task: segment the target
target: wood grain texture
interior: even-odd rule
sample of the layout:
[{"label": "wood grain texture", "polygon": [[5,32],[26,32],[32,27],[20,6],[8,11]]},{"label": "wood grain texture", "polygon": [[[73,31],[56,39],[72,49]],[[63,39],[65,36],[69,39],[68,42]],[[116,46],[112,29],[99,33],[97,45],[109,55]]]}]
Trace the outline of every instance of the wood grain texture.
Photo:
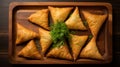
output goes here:
[{"label": "wood grain texture", "polygon": [[[9,55],[11,58],[9,59],[13,60],[11,62],[16,64],[20,63],[18,64],[45,64],[43,63],[48,64],[57,64],[55,63],[64,64],[85,64],[83,63],[88,64],[97,64],[110,63],[112,59],[112,45],[111,47],[112,43],[112,8],[110,4],[109,3],[105,3],[89,2],[73,2],[75,3],[71,2],[41,2],[43,3],[39,2],[15,2],[10,4],[9,13]],[[102,54],[105,59],[104,61],[95,60],[85,59],[80,59],[77,61],[76,62],[63,60],[51,59],[48,58],[44,60],[32,60],[30,61],[28,60],[17,56],[17,54],[20,50],[21,46],[15,46],[14,41],[15,43],[15,35],[16,35],[15,33],[16,29],[15,24],[18,23],[29,29],[34,30],[32,31],[38,32],[37,29],[38,31],[38,26],[35,25],[29,22],[27,18],[28,18],[29,15],[33,13],[37,10],[48,8],[48,4],[49,6],[66,7],[71,7],[69,6],[75,7],[77,6],[82,9],[83,8],[97,10],[103,10],[108,12],[108,18],[105,23],[101,28],[102,28],[99,33],[99,34],[97,41],[97,45],[99,50],[100,48],[100,53]],[[95,9],[98,8],[100,9]]]},{"label": "wood grain texture", "polygon": [[67,1],[71,2],[75,0],[2,0],[1,2],[0,0],[0,5],[1,3],[0,8],[1,8],[0,11],[1,16],[0,17],[1,22],[0,23],[1,23],[0,26],[0,32],[8,32],[8,16],[9,10],[9,6],[11,2],[26,2],[24,1],[28,2],[26,1],[31,2],[42,2],[51,1],[49,2],[57,1],[55,2],[59,1],[57,2],[61,1],[66,2]]},{"label": "wood grain texture", "polygon": [[[27,65],[29,64],[25,65],[16,64],[18,65],[12,65],[9,61],[8,56],[8,52],[1,53],[0,51],[0,60],[1,58],[0,63],[0,67],[16,67],[21,66],[19,67],[24,66],[30,67],[29,66],[35,67],[38,66],[36,67],[41,66],[48,66],[53,67],[51,66],[55,67],[53,66],[57,67],[55,66],[61,66],[59,65],[64,66],[65,66],[66,65],[61,65],[62,64],[58,65],[60,64],[54,65],[45,65],[47,64],[43,65],[33,65],[31,64]],[[112,57],[114,57],[113,61],[109,64],[99,65],[89,64],[91,65],[87,64],[78,65],[77,66],[81,66],[81,67],[85,66],[90,67],[88,66],[95,67],[119,67],[120,58],[120,54],[114,54],[114,56]],[[77,65],[70,65],[71,66],[75,66]],[[68,66],[67,64],[66,67],[67,66]]]},{"label": "wood grain texture", "polygon": [[[119,9],[120,5],[119,6],[120,1],[118,0],[113,1],[115,0],[108,0],[110,1],[106,0],[98,0],[98,2],[104,2],[108,2],[112,4],[113,8],[113,20],[114,18],[113,22],[114,20],[113,27],[113,32],[114,30],[113,35],[120,35],[120,29],[119,31],[120,26],[119,28],[120,24],[119,22],[120,14],[119,16],[120,12],[120,7]],[[0,14],[1,14],[0,18],[1,22],[0,27],[0,32],[8,32],[8,8],[10,3],[14,1],[16,1],[16,0],[2,0],[0,3],[1,4],[0,8],[1,8]],[[35,3],[35,1],[39,2],[43,2],[50,1],[52,2],[54,1],[58,2],[63,0],[35,0],[34,0]],[[69,2],[73,1],[80,2],[87,2],[88,0],[79,0],[81,1],[77,0],[64,0],[62,1],[66,2],[70,1]],[[17,3],[18,2],[23,2],[27,0],[17,0]],[[91,2],[97,2],[96,0],[89,0]],[[33,0],[28,0],[30,1],[28,2],[32,2],[34,1]]]},{"label": "wood grain texture", "polygon": [[[108,2],[112,4],[113,8],[113,60],[111,64],[103,65],[89,65],[91,66],[98,67],[96,66],[101,67],[101,66],[105,67],[107,66],[111,67],[116,66],[114,67],[119,67],[120,59],[120,37],[119,39],[120,35],[120,26],[119,28],[120,24],[119,22],[120,16],[120,7],[119,9],[120,5],[120,0],[1,0],[0,3],[1,4],[0,9],[0,14],[1,14],[0,18],[1,22],[0,23],[0,33],[3,33],[1,34],[0,35],[0,45],[2,45],[1,50],[0,48],[0,52],[8,52],[8,42],[7,44],[8,40],[8,34],[7,36],[8,32],[8,8],[10,3],[15,1],[22,2],[27,1],[32,2],[34,1],[39,2],[46,1],[44,2],[51,1],[68,1],[66,2],[70,1],[83,2],[89,2],[87,1],[92,2]],[[0,54],[0,59],[3,59],[1,60],[0,61],[0,67],[8,67],[15,66],[15,67],[20,65],[15,65],[10,65],[8,58],[8,54],[3,55],[3,54],[4,53]],[[38,65],[31,65],[34,66],[40,66]],[[50,65],[53,66],[59,66],[57,65]],[[84,66],[90,66],[88,65],[81,65]],[[32,66],[30,65],[25,65],[26,66]],[[21,65],[19,66],[23,66],[24,65]],[[4,34],[5,33],[7,34]]]}]

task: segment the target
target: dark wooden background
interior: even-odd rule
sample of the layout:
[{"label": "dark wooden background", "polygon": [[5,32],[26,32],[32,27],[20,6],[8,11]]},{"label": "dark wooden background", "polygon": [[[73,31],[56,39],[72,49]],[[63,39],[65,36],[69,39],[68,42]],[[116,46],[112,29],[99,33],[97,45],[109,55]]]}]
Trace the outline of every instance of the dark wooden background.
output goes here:
[{"label": "dark wooden background", "polygon": [[[111,66],[120,67],[120,41],[119,43],[120,39],[120,0],[0,0],[0,67],[1,67],[5,66],[4,67],[8,66],[6,67],[10,66],[9,67],[13,66],[17,66],[18,65],[14,65],[10,64],[8,56],[8,36],[9,38],[8,33],[8,17],[9,19],[8,14],[9,10],[8,7],[9,9],[9,4],[14,1],[15,2],[34,2],[32,1],[37,2],[37,1],[40,2],[44,2],[42,1],[46,2],[49,1],[54,2],[52,1],[58,2],[62,1],[66,2],[70,1],[68,2],[108,2],[112,4],[113,8],[113,41],[112,39],[113,43],[113,59],[111,63],[110,64],[96,65],[91,65],[94,66],[101,66],[99,67],[104,66]],[[84,65],[85,66],[90,66],[88,65]],[[35,67],[36,65],[34,66],[33,64],[32,67],[33,66]],[[80,65],[80,66],[84,66],[82,65]],[[39,66],[38,64],[37,66]]]}]

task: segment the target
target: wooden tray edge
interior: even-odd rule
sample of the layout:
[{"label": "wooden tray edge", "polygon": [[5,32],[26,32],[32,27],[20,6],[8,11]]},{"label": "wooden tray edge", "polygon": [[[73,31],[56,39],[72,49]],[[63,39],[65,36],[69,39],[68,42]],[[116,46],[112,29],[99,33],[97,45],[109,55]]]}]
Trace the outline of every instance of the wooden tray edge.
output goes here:
[{"label": "wooden tray edge", "polygon": [[[9,30],[8,28],[9,32],[9,46],[8,50],[9,50],[9,54],[7,55],[12,56],[12,52],[10,52],[11,49],[12,51],[12,40],[11,42],[12,38],[12,16],[13,12],[12,14],[13,9],[17,6],[30,6],[34,4],[35,4],[35,6],[39,5],[37,6],[44,5],[52,5],[56,6],[56,4],[54,3],[57,3],[57,5],[65,6],[68,5],[75,6],[73,4],[76,3],[75,7],[76,6],[78,5],[79,6],[105,6],[105,7],[110,9],[108,9],[110,13],[109,15],[111,19],[110,22],[111,22],[110,25],[109,29],[110,35],[112,36],[112,31],[111,32],[110,30],[112,30],[112,6],[110,3],[98,2],[13,2],[11,4],[10,2],[9,9],[9,26],[8,24],[9,28],[8,26]],[[14,58],[10,57],[9,58],[11,63],[14,64],[19,64],[15,62]],[[112,60],[112,56],[108,59],[111,61],[106,61],[106,63],[110,63]],[[111,41],[110,45],[112,49],[112,40],[108,39]],[[63,5],[63,3],[67,3],[67,4]],[[70,4],[68,3],[70,3],[72,4]]]}]

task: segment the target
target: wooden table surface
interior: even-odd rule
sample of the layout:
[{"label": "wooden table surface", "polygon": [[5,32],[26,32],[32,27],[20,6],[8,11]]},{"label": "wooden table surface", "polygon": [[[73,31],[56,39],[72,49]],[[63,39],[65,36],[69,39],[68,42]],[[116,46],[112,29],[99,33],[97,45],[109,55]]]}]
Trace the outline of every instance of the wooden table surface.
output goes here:
[{"label": "wooden table surface", "polygon": [[[37,2],[37,1],[40,2],[44,2],[42,1],[46,2],[49,1],[53,2],[54,1],[58,2],[62,1],[63,2],[62,0],[1,0],[0,3],[0,67],[3,66],[10,66],[8,67],[13,66],[17,66],[15,65],[10,64],[8,57],[8,14],[9,10],[8,7],[9,9],[9,4],[12,2],[29,2],[27,1],[32,2],[32,1]],[[100,65],[91,65],[94,66],[117,66],[119,67],[120,63],[120,41],[119,43],[120,39],[120,26],[119,28],[120,22],[119,23],[120,15],[120,0],[108,0],[110,1],[106,0],[64,0],[64,2],[69,2],[67,1],[71,2],[69,1],[74,2],[89,2],[87,1],[92,2],[97,2],[95,1],[100,2],[108,2],[112,4],[113,8],[113,45],[112,43],[113,47],[113,60],[110,64]],[[32,66],[34,66],[33,64]]]}]

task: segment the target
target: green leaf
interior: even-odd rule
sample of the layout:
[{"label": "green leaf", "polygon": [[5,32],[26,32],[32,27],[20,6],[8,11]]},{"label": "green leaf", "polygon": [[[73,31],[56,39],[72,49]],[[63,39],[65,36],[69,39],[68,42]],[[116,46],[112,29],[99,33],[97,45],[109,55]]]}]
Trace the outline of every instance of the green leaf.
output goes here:
[{"label": "green leaf", "polygon": [[88,37],[88,40],[91,40],[93,36],[91,33]]},{"label": "green leaf", "polygon": [[88,25],[86,21],[83,21],[83,23],[86,27]]},{"label": "green leaf", "polygon": [[52,45],[57,47],[58,46],[59,46],[65,42],[65,39],[69,39],[70,37],[69,33],[70,35],[69,30],[64,22],[60,21],[62,22],[59,21],[55,24],[51,25],[51,29],[50,34],[52,38],[54,44]]}]

